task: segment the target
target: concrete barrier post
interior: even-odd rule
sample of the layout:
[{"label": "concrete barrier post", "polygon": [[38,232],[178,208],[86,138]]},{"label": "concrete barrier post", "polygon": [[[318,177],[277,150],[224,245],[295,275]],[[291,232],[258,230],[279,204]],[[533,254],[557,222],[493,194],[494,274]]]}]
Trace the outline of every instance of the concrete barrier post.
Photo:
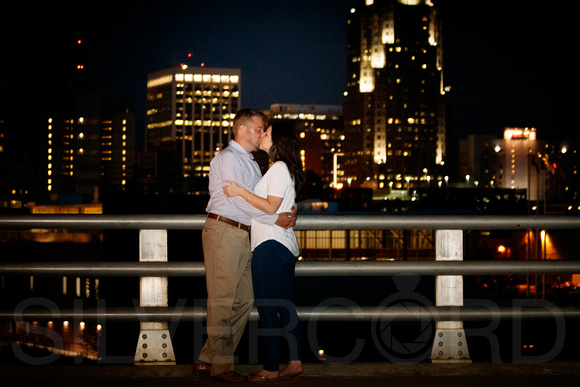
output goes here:
[{"label": "concrete barrier post", "polygon": [[[175,365],[176,363],[171,337],[168,328],[168,322],[141,322],[139,338],[134,361],[135,365]],[[140,262],[167,262],[168,258],[167,249],[167,230],[139,230]],[[140,277],[140,307],[168,307],[168,277]]]},{"label": "concrete barrier post", "polygon": [[[471,363],[463,325],[463,321],[436,321],[436,331],[431,356],[432,363]],[[436,230],[436,261],[463,261],[463,230]],[[463,306],[463,277],[456,275],[440,275],[436,277],[436,306]]]}]

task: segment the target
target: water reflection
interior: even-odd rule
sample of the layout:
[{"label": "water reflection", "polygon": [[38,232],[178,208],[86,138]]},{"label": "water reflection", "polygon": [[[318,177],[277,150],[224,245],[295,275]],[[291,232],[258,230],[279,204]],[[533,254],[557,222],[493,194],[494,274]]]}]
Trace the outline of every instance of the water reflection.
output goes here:
[{"label": "water reflection", "polygon": [[51,321],[41,322],[37,321],[29,322],[2,322],[1,327],[2,335],[6,341],[23,347],[33,348],[68,357],[80,357],[91,360],[98,360],[98,346],[102,328],[101,324],[88,324],[84,322],[76,323],[72,323],[67,320],[62,321]]}]

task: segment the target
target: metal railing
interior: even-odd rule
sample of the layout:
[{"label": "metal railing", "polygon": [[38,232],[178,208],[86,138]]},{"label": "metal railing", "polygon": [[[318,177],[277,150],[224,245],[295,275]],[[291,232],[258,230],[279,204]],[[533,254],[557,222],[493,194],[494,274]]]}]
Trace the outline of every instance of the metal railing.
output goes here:
[{"label": "metal railing", "polygon": [[[366,215],[300,215],[295,230],[400,229],[436,229],[436,261],[366,261],[298,262],[296,269],[296,276],[363,276],[436,275],[436,306],[403,307],[399,306],[356,306],[297,307],[301,320],[332,321],[374,321],[378,319],[403,320],[429,319],[437,322],[437,332],[433,347],[432,362],[469,362],[469,356],[465,341],[453,344],[448,337],[464,337],[463,321],[496,318],[551,318],[555,313],[566,318],[580,318],[580,307],[568,306],[558,307],[557,311],[541,306],[525,306],[514,308],[479,306],[463,306],[462,275],[511,274],[580,274],[580,261],[567,260],[557,261],[538,260],[532,261],[463,261],[463,230],[527,230],[532,229],[571,230],[580,229],[580,218],[561,216],[534,215],[530,216]],[[4,276],[55,276],[112,277],[141,276],[141,306],[134,308],[81,309],[60,309],[56,317],[53,311],[28,309],[18,312],[18,319],[74,318],[141,321],[141,332],[135,359],[135,363],[154,362],[166,364],[174,360],[167,324],[171,319],[188,320],[201,320],[205,318],[205,307],[186,307],[174,308],[167,305],[167,277],[204,276],[203,262],[167,262],[167,230],[198,230],[202,228],[206,217],[202,215],[34,215],[30,216],[0,216],[0,230],[54,229],[83,230],[140,230],[140,262],[66,262],[36,263],[0,262],[0,274]],[[146,347],[142,341],[159,334],[165,341],[164,349],[149,345],[150,349],[146,354],[139,348]],[[14,319],[16,315],[14,311],[0,309],[0,319]],[[258,319],[254,310],[249,318]],[[464,346],[460,352],[456,345]],[[167,339],[171,348],[167,351]]]},{"label": "metal railing", "polygon": [[[472,230],[522,230],[533,229],[568,230],[580,228],[580,218],[569,216],[547,215],[418,215],[411,214],[401,215],[382,215],[371,214],[367,215],[299,215],[295,230],[394,229]],[[161,229],[184,230],[201,229],[205,222],[206,216],[202,215],[32,215],[28,216],[0,216],[0,229],[29,229],[33,228],[82,230],[93,229]]]}]

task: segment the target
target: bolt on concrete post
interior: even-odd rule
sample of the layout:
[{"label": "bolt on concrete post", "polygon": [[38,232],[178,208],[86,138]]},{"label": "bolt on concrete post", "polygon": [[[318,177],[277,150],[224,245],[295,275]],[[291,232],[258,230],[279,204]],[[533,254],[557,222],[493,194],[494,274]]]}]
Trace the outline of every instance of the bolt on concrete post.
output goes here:
[{"label": "bolt on concrete post", "polygon": [[[175,365],[176,361],[167,322],[140,322],[140,333],[134,360],[135,365]],[[139,230],[140,262],[167,262],[168,258],[167,249],[167,230]],[[168,277],[140,277],[140,307],[168,307]]]},{"label": "bolt on concrete post", "polygon": [[[432,363],[471,363],[471,362],[462,321],[437,321],[436,326],[436,331],[431,356]],[[436,261],[463,261],[463,230],[436,230]],[[436,306],[463,306],[463,277],[455,275],[440,275],[436,277]]]}]

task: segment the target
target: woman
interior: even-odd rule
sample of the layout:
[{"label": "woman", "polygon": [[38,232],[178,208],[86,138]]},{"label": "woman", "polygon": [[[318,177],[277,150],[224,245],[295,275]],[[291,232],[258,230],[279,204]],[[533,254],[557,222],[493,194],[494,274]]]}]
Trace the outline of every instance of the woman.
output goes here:
[{"label": "woman", "polygon": [[[253,252],[252,265],[252,274],[255,299],[262,326],[269,333],[264,337],[265,347],[265,360],[263,369],[249,375],[249,381],[265,381],[295,377],[302,373],[300,337],[300,325],[293,299],[294,277],[295,265],[299,251],[297,241],[293,229],[283,229],[277,226],[269,226],[252,220],[251,235],[251,244]],[[260,143],[260,148],[268,153],[270,161],[270,168],[255,187],[254,192],[249,191],[232,181],[225,181],[231,184],[223,188],[227,197],[240,196],[259,210],[272,214],[290,211],[297,200],[301,200],[304,183],[299,149],[293,127],[280,123],[273,123],[266,131]],[[290,351],[289,365],[279,371],[279,346],[283,328],[286,332]]]}]

